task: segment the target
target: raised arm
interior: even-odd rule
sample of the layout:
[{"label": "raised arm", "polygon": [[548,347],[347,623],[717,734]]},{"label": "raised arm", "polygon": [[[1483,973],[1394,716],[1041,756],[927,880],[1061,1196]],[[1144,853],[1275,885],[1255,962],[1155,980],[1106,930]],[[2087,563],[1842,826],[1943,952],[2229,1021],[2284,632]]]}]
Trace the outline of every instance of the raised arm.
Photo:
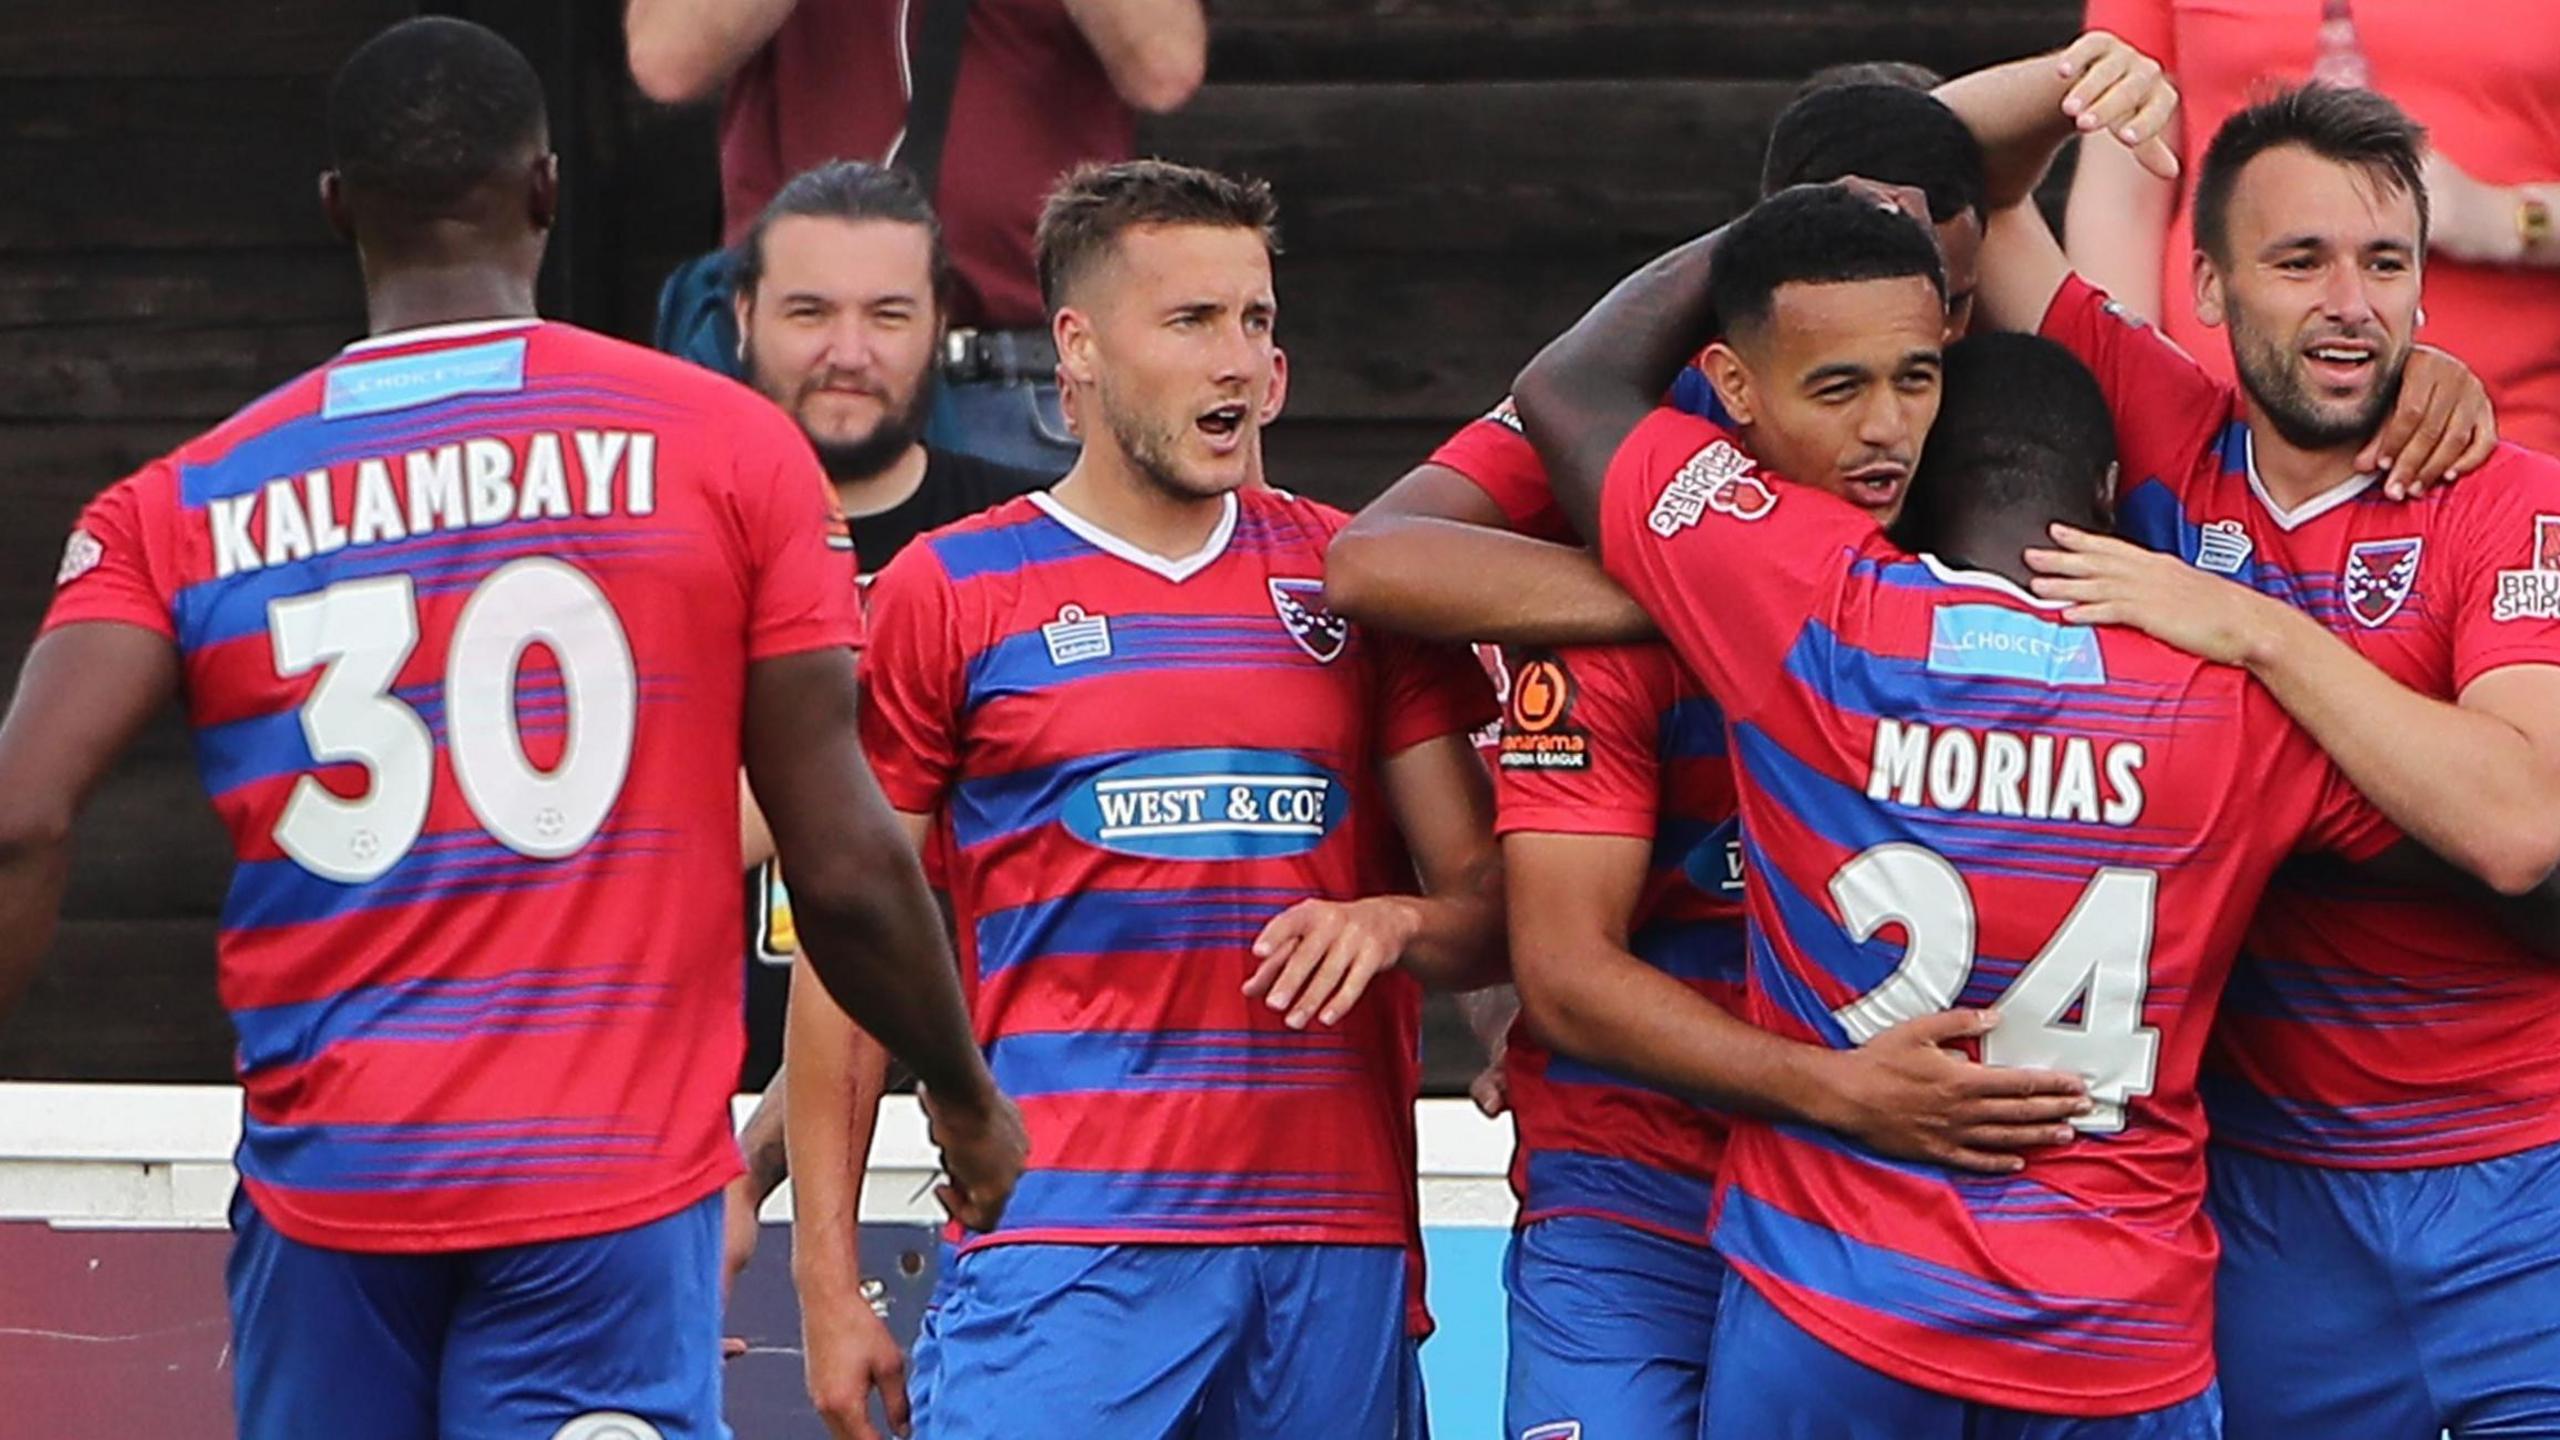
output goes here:
[{"label": "raised arm", "polygon": [[708,97],[776,33],[792,11],[797,0],[628,0],[624,15],[627,64],[641,92],[663,104],[683,104]]},{"label": "raised arm", "polygon": [[2163,270],[2172,218],[2178,195],[2177,183],[2154,174],[2121,145],[2090,143],[2081,148],[2065,208],[2065,248],[2070,266],[2133,312],[2148,317],[2166,316]]},{"label": "raised arm", "polygon": [[1586,537],[1598,535],[1602,485],[1611,459],[1627,436],[1656,406],[1688,356],[1695,352],[1707,323],[1709,283],[1719,231],[1677,247],[1618,283],[1601,302],[1543,350],[1520,375],[1512,392],[1526,431],[1546,465],[1556,501],[1575,528]]},{"label": "raised arm", "polygon": [[0,721],[0,1022],[4,1022],[22,998],[55,932],[66,877],[71,825],[99,781],[152,716],[176,694],[180,666],[171,640],[139,626],[101,622],[65,625],[37,641],[26,661],[4,723]]},{"label": "raised arm", "polygon": [[1171,112],[1189,101],[1205,78],[1207,63],[1207,23],[1200,0],[1063,0],[1069,16],[1100,59],[1116,92],[1133,108],[1150,113]]}]

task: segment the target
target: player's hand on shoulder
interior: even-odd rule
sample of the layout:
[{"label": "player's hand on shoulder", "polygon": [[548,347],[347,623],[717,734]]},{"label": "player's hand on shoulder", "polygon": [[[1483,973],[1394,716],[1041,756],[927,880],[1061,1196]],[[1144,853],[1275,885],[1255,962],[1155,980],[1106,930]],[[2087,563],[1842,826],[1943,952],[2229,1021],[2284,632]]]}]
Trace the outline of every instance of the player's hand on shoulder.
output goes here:
[{"label": "player's hand on shoulder", "polygon": [[812,1404],[835,1440],[883,1440],[882,1432],[870,1422],[870,1398],[878,1393],[890,1433],[904,1437],[912,1432],[906,1379],[907,1361],[881,1315],[864,1296],[838,1303],[805,1304],[803,1318],[806,1381]]},{"label": "player's hand on shoulder", "polygon": [[2014,1173],[2025,1166],[2025,1151],[2069,1142],[2075,1136],[2068,1120],[2090,1110],[2084,1082],[2076,1076],[2050,1071],[1984,1065],[1948,1047],[1986,1034],[1997,1024],[1995,1013],[1983,1010],[1952,1010],[1910,1020],[1886,1030],[1855,1050],[1832,1052],[1827,1112],[1818,1116],[1826,1125],[1885,1155],[1994,1174]]},{"label": "player's hand on shoulder", "polygon": [[948,1100],[920,1086],[919,1099],[928,1116],[930,1137],[940,1152],[948,1181],[936,1188],[936,1197],[947,1213],[967,1230],[985,1234],[995,1229],[1028,1160],[1029,1140],[1021,1114],[1010,1098],[990,1087],[987,1101],[967,1104]]},{"label": "player's hand on shoulder", "polygon": [[1381,896],[1346,902],[1310,898],[1297,903],[1268,923],[1252,946],[1258,965],[1242,986],[1245,995],[1285,1014],[1288,1026],[1302,1029],[1313,1020],[1332,1026],[1348,1013],[1377,975],[1394,967],[1421,928],[1421,916],[1411,896]]},{"label": "player's hand on shoulder", "polygon": [[2044,599],[2070,602],[2061,618],[2075,625],[2125,625],[2208,661],[2240,667],[2265,654],[2289,610],[2284,605],[2244,585],[2209,573],[2175,556],[2154,552],[2120,539],[2058,524],[2051,527],[2055,548],[2026,550],[2024,559],[2036,573],[2032,591]]},{"label": "player's hand on shoulder", "polygon": [[2165,179],[2176,179],[2180,166],[2167,131],[2177,115],[2178,92],[2159,61],[2108,31],[2094,30],[2082,35],[2057,56],[2062,76],[2073,82],[2061,105],[2083,136],[2105,132],[2132,152],[2144,168]]},{"label": "player's hand on shoulder", "polygon": [[2494,452],[2499,440],[2494,409],[2487,389],[2476,372],[2450,353],[2424,344],[2414,347],[2405,366],[2396,405],[2357,458],[2359,472],[2384,471],[2383,488],[2392,499],[2417,499],[2437,484],[2451,482],[2483,465]]}]

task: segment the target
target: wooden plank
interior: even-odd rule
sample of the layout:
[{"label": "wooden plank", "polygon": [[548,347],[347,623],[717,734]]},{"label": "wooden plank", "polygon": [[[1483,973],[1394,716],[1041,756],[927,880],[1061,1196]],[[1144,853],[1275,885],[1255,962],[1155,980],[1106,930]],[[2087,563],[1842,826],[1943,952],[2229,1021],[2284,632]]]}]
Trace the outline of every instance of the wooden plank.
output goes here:
[{"label": "wooden plank", "polygon": [[110,920],[65,923],[24,1001],[0,1035],[0,1077],[30,1080],[217,1082],[229,1079],[233,1034],[215,996],[212,919]]},{"label": "wooden plank", "polygon": [[12,202],[0,208],[0,251],[73,250],[260,245],[319,246],[332,241],[317,205],[315,182],[326,158],[321,82],[302,78],[250,84],[212,80],[28,79],[0,84],[0,189]]},{"label": "wooden plank", "polygon": [[12,5],[0,32],[0,76],[14,80],[68,74],[131,76],[246,77],[330,73],[365,38],[418,8],[405,0],[232,0],[213,10],[195,0],[87,0],[80,4],[26,3]]},{"label": "wooden plank", "polygon": [[1521,84],[1212,86],[1184,111],[1150,124],[1144,139],[1162,154],[1269,179],[1281,201],[1283,240],[1300,256],[1357,251],[1413,256],[1623,248],[1632,241],[1673,242],[1735,213],[1755,199],[1768,125],[1789,100],[1793,87],[1782,82],[1566,81]]},{"label": "wooden plank", "polygon": [[139,332],[120,325],[68,325],[0,331],[0,372],[12,375],[16,382],[0,391],[0,420],[216,420],[305,368],[321,362],[362,331],[362,324],[298,322],[274,325],[197,327]]},{"label": "wooden plank", "polygon": [[1494,79],[1675,76],[1797,79],[1826,64],[1903,58],[1953,73],[2063,43],[2076,31],[2081,11],[2079,0],[1715,0],[1540,0],[1493,19],[1482,0],[1257,0],[1256,5],[1224,7],[1214,19],[1210,75],[1221,82]]},{"label": "wooden plank", "polygon": [[0,329],[110,324],[138,334],[161,328],[327,321],[356,334],[363,329],[364,302],[359,269],[352,249],[331,245],[253,250],[111,252],[81,255],[0,253]]}]

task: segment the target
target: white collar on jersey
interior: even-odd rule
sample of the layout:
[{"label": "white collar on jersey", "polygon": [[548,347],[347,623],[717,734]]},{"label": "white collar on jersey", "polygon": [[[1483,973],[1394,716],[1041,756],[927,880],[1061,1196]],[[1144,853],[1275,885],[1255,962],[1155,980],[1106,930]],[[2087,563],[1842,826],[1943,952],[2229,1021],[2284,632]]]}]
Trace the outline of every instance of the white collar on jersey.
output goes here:
[{"label": "white collar on jersey", "polygon": [[2243,444],[2247,483],[2272,520],[2283,530],[2291,531],[2353,500],[2382,478],[2380,471],[2358,474],[2316,495],[2295,510],[2287,511],[2272,496],[2263,483],[2255,459],[2254,434],[2244,428]]},{"label": "white collar on jersey", "polygon": [[1232,538],[1238,515],[1238,501],[1233,491],[1224,495],[1221,517],[1202,547],[1189,556],[1169,559],[1147,552],[1072,512],[1046,491],[1033,491],[1028,497],[1034,505],[1076,536],[1108,554],[1179,584],[1220,558]]},{"label": "white collar on jersey", "polygon": [[406,344],[457,339],[537,326],[543,323],[540,317],[514,317],[492,320],[470,321],[415,327],[383,333],[347,344],[340,353],[351,355]]},{"label": "white collar on jersey", "polygon": [[1922,553],[1915,557],[1940,581],[1945,584],[1990,589],[2045,611],[2060,611],[2070,608],[2070,603],[2036,596],[2006,577],[1991,572],[1956,568],[1948,565],[1932,554]]}]

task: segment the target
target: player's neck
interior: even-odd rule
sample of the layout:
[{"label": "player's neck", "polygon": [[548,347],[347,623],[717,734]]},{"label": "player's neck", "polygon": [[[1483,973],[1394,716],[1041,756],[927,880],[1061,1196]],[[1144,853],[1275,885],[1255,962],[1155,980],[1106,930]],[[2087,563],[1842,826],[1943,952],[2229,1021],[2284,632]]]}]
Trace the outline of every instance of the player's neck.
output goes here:
[{"label": "player's neck", "polygon": [[1088,441],[1073,468],[1050,492],[1055,500],[1076,516],[1144,552],[1173,561],[1193,556],[1209,543],[1226,513],[1226,495],[1201,497],[1177,494],[1140,473],[1137,467],[1112,445]]},{"label": "player's neck", "polygon": [[2364,443],[2362,439],[2323,449],[2306,449],[2289,443],[2253,399],[2247,405],[2251,462],[2260,485],[2281,510],[2292,511],[2346,483],[2359,473],[2355,461]]},{"label": "player's neck", "polygon": [[836,478],[834,487],[840,506],[848,517],[860,519],[880,515],[906,502],[920,490],[929,464],[928,452],[920,442],[912,445],[885,468],[870,475],[852,479]]},{"label": "player's neck", "polygon": [[1952,526],[1937,557],[1953,567],[1995,575],[2028,589],[2035,575],[2024,561],[2024,552],[2031,548],[2050,548],[2052,542],[2043,517],[2003,514],[1985,517],[1979,524]]},{"label": "player's neck", "polygon": [[482,262],[414,263],[368,268],[366,281],[369,334],[377,335],[423,327],[481,320],[525,318],[537,315],[533,276]]}]

